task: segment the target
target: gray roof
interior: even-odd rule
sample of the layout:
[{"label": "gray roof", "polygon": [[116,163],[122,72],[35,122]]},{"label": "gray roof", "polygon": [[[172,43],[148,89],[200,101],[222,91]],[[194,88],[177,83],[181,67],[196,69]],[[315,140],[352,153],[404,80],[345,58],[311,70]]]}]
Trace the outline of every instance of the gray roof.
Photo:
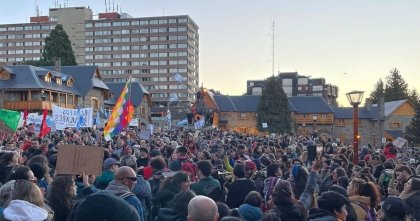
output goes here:
[{"label": "gray roof", "polygon": [[[401,100],[386,102],[384,104],[384,112],[385,117],[390,115],[402,105],[407,101],[406,98],[405,100]],[[373,104],[373,106],[377,107],[377,104]]]},{"label": "gray roof", "polygon": [[69,87],[65,84],[59,85],[54,81],[50,82],[45,82],[43,78],[49,71],[49,70],[33,66],[27,65],[17,65],[15,66],[4,66],[5,69],[12,74],[11,80],[0,81],[0,88],[8,90],[13,89],[45,89],[62,92],[69,93],[73,93],[77,95],[81,95],[78,89],[74,87]]},{"label": "gray roof", "polygon": [[[132,82],[131,85],[131,97],[133,105],[136,106],[140,105],[142,101],[143,95],[144,94],[149,94],[149,92],[138,82]],[[126,83],[107,83],[107,85],[112,93],[115,95],[115,99],[118,99]]]},{"label": "gray roof", "polygon": [[290,103],[295,107],[296,111],[296,113],[304,114],[317,113],[334,113],[334,111],[331,107],[322,97],[314,96],[303,96],[301,97],[288,97]]},{"label": "gray roof", "polygon": [[[258,108],[259,101],[261,96],[257,95],[249,95],[237,96],[217,95],[213,95],[213,97],[218,107],[221,112],[256,112]],[[295,112],[296,110],[295,106],[289,101],[289,107],[290,111]]]},{"label": "gray roof", "polygon": [[[98,66],[62,66],[61,68],[61,72],[67,75],[68,75],[72,76],[75,82],[74,85],[80,92],[83,96],[87,94],[94,87],[100,88],[103,89],[109,89],[105,83],[101,79],[94,76],[95,72],[98,70]],[[46,66],[42,68],[45,68],[50,70],[54,70],[54,66]]]},{"label": "gray roof", "polygon": [[[366,119],[377,120],[378,114],[378,107],[370,107],[370,109],[366,107],[360,107],[359,110],[359,118],[362,119]],[[339,119],[352,119],[353,117],[353,108],[351,107],[347,107],[341,108],[333,108],[335,112],[334,114],[334,118]]]}]

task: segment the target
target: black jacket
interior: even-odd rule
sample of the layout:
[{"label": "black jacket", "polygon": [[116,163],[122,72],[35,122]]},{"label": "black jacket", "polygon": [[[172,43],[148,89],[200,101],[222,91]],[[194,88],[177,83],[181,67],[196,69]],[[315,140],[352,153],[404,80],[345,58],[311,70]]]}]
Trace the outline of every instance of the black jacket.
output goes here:
[{"label": "black jacket", "polygon": [[309,210],[309,221],[337,221],[337,218],[332,214],[325,210],[316,208],[313,208]]},{"label": "black jacket", "polygon": [[154,220],[155,221],[187,221],[187,216],[184,215],[179,213],[176,211],[170,208],[160,208],[158,214]]},{"label": "black jacket", "polygon": [[255,182],[249,179],[238,179],[231,183],[228,188],[228,193],[226,203],[230,208],[237,208],[244,203],[246,195],[250,192],[253,191],[257,191]]}]

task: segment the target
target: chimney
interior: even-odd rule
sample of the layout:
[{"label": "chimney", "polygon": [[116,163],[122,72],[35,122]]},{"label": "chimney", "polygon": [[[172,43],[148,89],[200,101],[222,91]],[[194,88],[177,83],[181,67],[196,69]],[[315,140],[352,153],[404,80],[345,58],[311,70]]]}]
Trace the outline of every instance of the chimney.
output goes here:
[{"label": "chimney", "polygon": [[55,57],[53,58],[54,66],[54,70],[58,72],[61,72],[61,58],[57,57]]}]

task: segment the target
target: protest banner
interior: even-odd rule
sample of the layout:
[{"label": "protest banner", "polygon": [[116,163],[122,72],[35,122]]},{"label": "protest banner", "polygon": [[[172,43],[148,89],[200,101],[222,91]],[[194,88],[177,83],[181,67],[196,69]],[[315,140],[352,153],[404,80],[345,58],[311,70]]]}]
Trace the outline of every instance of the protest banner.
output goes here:
[{"label": "protest banner", "polygon": [[[37,114],[39,113],[29,113],[27,117],[27,124],[34,124],[35,126],[35,132],[39,132],[40,131],[39,129],[42,123],[42,117],[44,116]],[[51,131],[55,131],[56,130],[54,118],[51,116],[47,116],[46,121],[47,122],[47,126],[51,128]]]},{"label": "protest banner", "polygon": [[93,147],[94,146],[71,145],[62,145],[57,147],[58,148],[58,152],[56,169],[56,173],[58,174],[79,175],[83,173],[87,175],[100,175],[102,171],[102,167],[104,154],[103,148]]},{"label": "protest banner", "polygon": [[394,140],[393,145],[399,148],[402,148],[407,142],[407,140],[400,137],[398,137]]},{"label": "protest banner", "polygon": [[71,127],[74,128],[76,127],[78,122],[80,122],[80,117],[82,117],[83,118],[81,127],[92,127],[93,125],[93,112],[92,108],[81,108],[80,110],[76,109],[73,109],[63,108],[53,105],[52,111],[53,113],[53,118],[55,122],[56,129],[59,130],[63,130],[67,127]]}]

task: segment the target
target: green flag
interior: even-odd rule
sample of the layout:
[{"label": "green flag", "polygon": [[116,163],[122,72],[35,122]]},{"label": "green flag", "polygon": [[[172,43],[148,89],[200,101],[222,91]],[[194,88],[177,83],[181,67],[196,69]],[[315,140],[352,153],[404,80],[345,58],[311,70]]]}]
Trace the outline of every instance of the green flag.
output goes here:
[{"label": "green flag", "polygon": [[4,109],[0,109],[0,129],[5,130],[12,132],[15,132],[17,129],[20,118],[20,112]]}]

